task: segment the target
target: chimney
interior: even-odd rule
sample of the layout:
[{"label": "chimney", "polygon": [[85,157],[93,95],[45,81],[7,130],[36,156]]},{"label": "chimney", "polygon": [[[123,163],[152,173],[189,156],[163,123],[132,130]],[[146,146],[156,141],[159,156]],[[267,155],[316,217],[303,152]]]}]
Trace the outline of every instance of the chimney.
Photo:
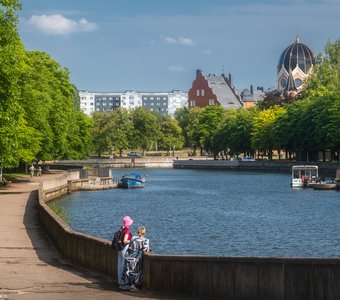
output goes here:
[{"label": "chimney", "polygon": [[251,95],[254,95],[253,86],[254,85],[250,85],[250,91]]},{"label": "chimney", "polygon": [[230,72],[228,75],[229,79],[228,77],[229,80],[229,83],[232,84],[232,77]]}]

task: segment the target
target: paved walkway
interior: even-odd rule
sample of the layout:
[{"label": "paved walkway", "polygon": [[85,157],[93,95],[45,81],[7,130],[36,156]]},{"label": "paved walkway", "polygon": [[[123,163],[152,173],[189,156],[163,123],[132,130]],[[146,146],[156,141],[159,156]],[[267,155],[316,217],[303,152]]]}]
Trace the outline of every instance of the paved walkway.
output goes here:
[{"label": "paved walkway", "polygon": [[62,256],[54,246],[40,225],[38,219],[37,202],[35,198],[38,186],[38,181],[53,175],[48,174],[38,178],[32,178],[28,177],[10,185],[8,188],[0,188],[0,299],[46,299],[50,300],[59,299],[150,299],[179,299],[175,297],[165,297],[144,290],[136,293],[119,291],[109,276],[82,268],[73,264]]}]

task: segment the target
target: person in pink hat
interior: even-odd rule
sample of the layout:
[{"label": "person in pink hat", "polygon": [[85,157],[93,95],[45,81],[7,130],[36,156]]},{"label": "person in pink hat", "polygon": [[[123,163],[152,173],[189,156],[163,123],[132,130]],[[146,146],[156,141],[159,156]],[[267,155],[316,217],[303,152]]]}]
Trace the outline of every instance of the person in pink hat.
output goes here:
[{"label": "person in pink hat", "polygon": [[130,216],[125,216],[123,219],[123,228],[122,232],[123,240],[123,244],[126,246],[120,251],[118,251],[118,264],[117,271],[119,288],[121,289],[128,290],[130,289],[130,286],[125,284],[125,282],[122,278],[124,261],[125,252],[127,251],[132,236],[131,232],[129,228],[133,223],[133,221]]}]

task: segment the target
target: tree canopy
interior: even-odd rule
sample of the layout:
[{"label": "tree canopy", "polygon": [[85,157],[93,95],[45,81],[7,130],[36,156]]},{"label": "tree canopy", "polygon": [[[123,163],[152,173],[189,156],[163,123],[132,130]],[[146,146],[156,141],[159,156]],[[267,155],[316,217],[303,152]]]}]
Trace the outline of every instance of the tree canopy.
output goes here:
[{"label": "tree canopy", "polygon": [[77,158],[83,158],[90,154],[92,145],[90,135],[91,120],[79,110],[78,92],[70,80],[68,70],[62,67],[46,53],[26,50],[17,32],[17,18],[16,13],[20,6],[20,2],[13,0],[0,0],[0,143],[0,168],[16,167],[21,163],[29,163],[33,160],[43,160]]}]

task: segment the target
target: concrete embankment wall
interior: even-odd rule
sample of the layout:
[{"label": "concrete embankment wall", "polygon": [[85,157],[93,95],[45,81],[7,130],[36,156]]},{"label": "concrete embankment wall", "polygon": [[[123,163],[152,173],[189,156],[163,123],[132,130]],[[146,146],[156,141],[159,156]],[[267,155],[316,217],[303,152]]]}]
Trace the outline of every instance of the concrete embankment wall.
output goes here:
[{"label": "concrete embankment wall", "polygon": [[84,180],[79,180],[79,171],[73,171],[71,172],[62,172],[57,176],[44,180],[39,189],[39,212],[40,222],[47,232],[49,236],[59,250],[68,258],[80,264],[112,275],[114,280],[117,281],[117,275],[115,271],[117,268],[117,253],[111,249],[109,241],[74,231],[58,216],[51,211],[46,203],[68,193],[71,186],[74,191],[83,187]]},{"label": "concrete embankment wall", "polygon": [[340,163],[309,162],[311,163],[302,162],[296,163],[298,162],[280,161],[249,161],[251,162],[243,161],[217,160],[174,160],[173,167],[177,169],[209,169],[224,170],[247,171],[276,172],[287,173],[291,173],[292,165],[317,165],[319,168],[319,174],[322,176],[329,176],[333,178],[337,177],[336,172],[337,168],[340,168]]},{"label": "concrete embankment wall", "polygon": [[[145,288],[169,294],[186,295],[190,295],[195,298],[218,299],[259,299],[263,300],[270,299],[311,300],[340,299],[340,259],[294,258],[220,257],[179,256],[150,254],[144,256],[144,280]],[[41,187],[39,193],[40,216],[42,224],[60,251],[67,257],[80,264],[112,275],[114,281],[117,281],[116,267],[117,253],[111,249],[109,241],[73,231],[57,216],[51,211],[45,203],[50,190],[45,190]],[[56,185],[64,181],[56,179],[48,185],[56,189]]]},{"label": "concrete embankment wall", "polygon": [[104,167],[111,168],[137,168],[141,167],[152,168],[168,168],[173,166],[173,162],[174,158],[172,157],[160,157],[154,156],[156,157],[148,157],[126,158],[104,159],[73,160],[55,161],[51,167],[51,168],[58,169],[81,168],[85,166],[97,167],[106,168]]}]

